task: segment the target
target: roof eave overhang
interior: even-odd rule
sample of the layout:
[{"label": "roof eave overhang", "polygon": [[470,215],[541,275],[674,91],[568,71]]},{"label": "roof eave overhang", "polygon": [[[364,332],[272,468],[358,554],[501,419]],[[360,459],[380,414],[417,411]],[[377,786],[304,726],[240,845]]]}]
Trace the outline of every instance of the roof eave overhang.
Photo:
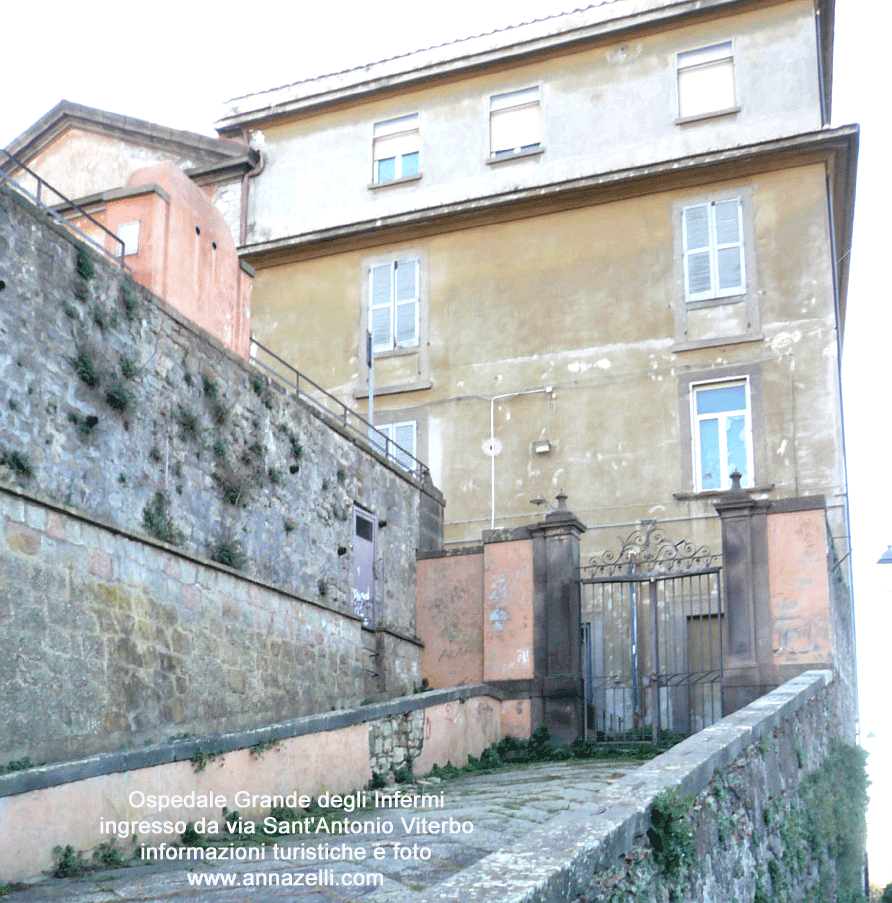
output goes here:
[{"label": "roof eave overhang", "polygon": [[[246,108],[223,117],[214,124],[220,135],[232,135],[277,119],[295,116],[348,103],[357,103],[372,95],[409,88],[431,80],[458,76],[492,66],[515,63],[535,55],[570,49],[581,44],[692,17],[728,13],[728,8],[777,4],[783,0],[675,0],[650,9],[543,35],[503,43],[473,52],[461,53],[460,49],[467,41],[455,42],[456,53],[444,59],[424,61],[425,50],[391,60],[270,90],[234,100],[244,100]],[[814,0],[821,15],[823,65],[826,94],[829,103],[832,68],[833,0]],[[249,107],[247,102],[256,97],[255,105]],[[515,29],[508,29],[501,34],[509,34]]]},{"label": "roof eave overhang", "polygon": [[859,131],[855,124],[781,138],[755,144],[662,161],[650,164],[425,208],[371,220],[359,221],[239,247],[240,255],[256,267],[271,266],[436,234],[589,206],[712,181],[739,179],[749,174],[824,162],[833,198],[841,304],[843,309],[848,270],[848,250],[851,246]]}]

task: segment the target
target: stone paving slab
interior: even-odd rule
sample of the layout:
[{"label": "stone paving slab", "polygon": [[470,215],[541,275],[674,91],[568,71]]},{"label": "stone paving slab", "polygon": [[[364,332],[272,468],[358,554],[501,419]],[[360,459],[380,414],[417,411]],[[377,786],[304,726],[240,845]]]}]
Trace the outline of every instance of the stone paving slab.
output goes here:
[{"label": "stone paving slab", "polygon": [[[637,769],[640,763],[587,761],[547,763],[508,769],[495,773],[464,776],[438,784],[424,783],[413,792],[438,796],[442,791],[444,807],[397,809],[380,807],[351,814],[348,820],[363,827],[360,834],[318,834],[281,836],[275,849],[268,845],[262,861],[202,862],[165,861],[98,873],[76,879],[46,879],[7,895],[7,903],[42,903],[47,900],[74,903],[280,903],[335,903],[404,901],[436,887],[491,854],[502,851],[534,829],[580,806],[594,804],[612,782]],[[308,861],[305,857],[322,846],[364,859]],[[471,822],[471,833],[438,833],[433,825]]]}]

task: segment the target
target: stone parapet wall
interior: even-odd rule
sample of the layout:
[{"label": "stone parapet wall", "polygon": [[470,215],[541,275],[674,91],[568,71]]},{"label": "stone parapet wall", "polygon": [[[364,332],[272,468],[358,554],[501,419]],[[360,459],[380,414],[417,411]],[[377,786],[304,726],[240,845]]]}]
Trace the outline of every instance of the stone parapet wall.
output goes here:
[{"label": "stone parapet wall", "polygon": [[[837,685],[828,671],[811,671],[799,676],[732,715],[707,728],[605,789],[593,803],[583,802],[517,841],[424,893],[395,897],[408,903],[609,903],[626,899],[647,903],[766,903],[773,900],[801,901],[851,899],[836,894],[857,885],[863,854],[863,803],[835,770],[844,721]],[[651,810],[666,798],[680,802],[679,818],[672,831],[661,833],[672,869],[656,855]],[[689,830],[690,848],[683,852],[682,833]],[[841,829],[843,833],[827,843],[826,837]],[[823,821],[819,830],[813,830],[816,815]],[[844,799],[833,801],[835,785]],[[855,761],[857,752],[845,746]]]},{"label": "stone parapet wall", "polygon": [[0,486],[0,648],[6,650],[0,661],[0,763],[29,757],[33,762],[52,761],[163,740],[169,736],[237,729],[359,703],[364,696],[360,618],[317,601],[306,601],[236,572],[15,491]]}]

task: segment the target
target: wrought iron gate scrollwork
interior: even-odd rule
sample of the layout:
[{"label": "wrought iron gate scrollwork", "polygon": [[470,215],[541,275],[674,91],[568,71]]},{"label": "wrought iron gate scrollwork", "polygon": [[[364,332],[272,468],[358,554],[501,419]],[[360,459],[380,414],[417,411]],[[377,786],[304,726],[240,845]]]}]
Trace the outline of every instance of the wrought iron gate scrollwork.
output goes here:
[{"label": "wrought iron gate scrollwork", "polygon": [[723,628],[720,557],[688,540],[674,541],[656,521],[644,521],[623,540],[619,549],[594,556],[580,570],[583,634],[583,663],[586,709],[586,735],[603,741],[639,739],[657,742],[668,734],[686,736],[722,718]]}]

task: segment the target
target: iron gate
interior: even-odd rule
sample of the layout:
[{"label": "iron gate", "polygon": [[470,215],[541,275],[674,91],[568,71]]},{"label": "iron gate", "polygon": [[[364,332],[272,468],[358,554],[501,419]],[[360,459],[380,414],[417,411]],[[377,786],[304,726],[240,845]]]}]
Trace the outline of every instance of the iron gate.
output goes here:
[{"label": "iron gate", "polygon": [[674,543],[655,521],[643,521],[641,527],[627,537],[618,552],[606,552],[581,569],[582,655],[587,737],[601,741],[647,739],[655,743],[667,734],[688,735],[722,718],[723,626],[720,558],[686,540]]}]

